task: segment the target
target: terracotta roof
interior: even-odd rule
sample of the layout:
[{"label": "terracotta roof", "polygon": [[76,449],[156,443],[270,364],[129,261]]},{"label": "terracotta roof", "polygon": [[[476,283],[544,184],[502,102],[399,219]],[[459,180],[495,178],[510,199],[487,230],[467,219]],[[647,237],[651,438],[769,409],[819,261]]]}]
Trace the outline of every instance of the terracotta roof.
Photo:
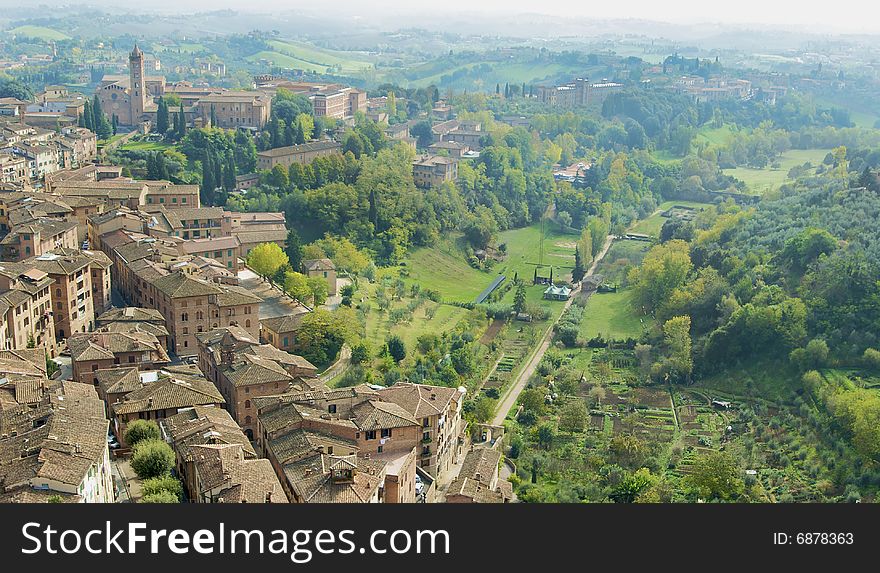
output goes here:
[{"label": "terracotta roof", "polygon": [[163,316],[159,311],[155,309],[135,307],[124,307],[120,308],[114,308],[105,312],[96,318],[96,323],[99,325],[111,322],[147,322],[164,324],[165,320]]},{"label": "terracotta roof", "polygon": [[458,400],[461,395],[457,388],[453,388],[407,383],[398,383],[390,387],[379,390],[378,394],[382,400],[393,402],[401,406],[418,420],[428,416],[442,414],[446,409],[451,401]]},{"label": "terracotta roof", "polygon": [[93,376],[98,379],[98,384],[105,396],[108,394],[128,393],[139,389],[143,386],[137,367],[122,367],[118,368],[98,369]]},{"label": "terracotta roof", "polygon": [[[375,460],[359,459],[355,456],[335,456],[317,453],[304,459],[283,466],[284,474],[292,488],[305,503],[362,503],[370,501],[384,482],[384,463]],[[339,481],[333,479],[332,472],[334,468],[353,472],[352,479]]]},{"label": "terracotta roof", "polygon": [[263,299],[245,288],[231,285],[220,285],[221,292],[217,294],[217,302],[218,306],[223,307],[233,306],[245,304],[259,304]]},{"label": "terracotta roof", "polygon": [[177,272],[156,279],[152,282],[154,286],[171,298],[182,298],[186,297],[214,295],[222,293],[222,290],[217,286],[191,277],[181,272]]},{"label": "terracotta roof", "polygon": [[224,399],[213,383],[202,377],[173,375],[160,376],[157,381],[144,385],[141,389],[128,393],[122,401],[111,406],[116,415],[150,411],[190,407],[200,405],[225,404]]},{"label": "terracotta roof", "polygon": [[409,413],[400,406],[393,403],[370,400],[357,405],[352,408],[353,420],[361,430],[370,430],[416,426],[421,426]]},{"label": "terracotta roof", "polygon": [[110,424],[104,415],[104,407],[92,386],[68,382],[54,384],[40,405],[22,405],[0,411],[0,428],[7,437],[0,438],[0,491],[8,493],[35,480],[38,484],[42,480],[59,482],[69,486],[79,486],[93,465],[102,463],[107,450],[106,435]]},{"label": "terracotta roof", "polygon": [[321,259],[303,260],[302,263],[303,267],[308,271],[319,270],[319,271],[328,270],[335,270],[335,265],[330,259],[326,258]]},{"label": "terracotta roof", "polygon": [[200,445],[191,447],[191,453],[194,460],[195,471],[198,472],[202,493],[219,489],[219,493],[214,493],[218,503],[287,503],[282,487],[268,459],[247,459],[243,452],[242,446],[238,444],[224,444],[222,445]]},{"label": "terracotta roof", "polygon": [[291,146],[281,147],[259,152],[257,156],[264,157],[281,157],[303,153],[321,151],[335,149],[341,149],[343,145],[338,142],[331,140],[323,140],[321,141],[312,142]]},{"label": "terracotta roof", "polygon": [[191,447],[199,445],[218,444],[239,444],[242,448],[246,458],[256,458],[257,454],[247,437],[242,431],[240,427],[225,409],[212,406],[199,406],[182,411],[175,415],[164,419],[161,423],[169,440],[180,456],[184,459],[192,459]]},{"label": "terracotta roof", "polygon": [[299,306],[293,309],[294,314],[282,316],[260,319],[260,323],[266,328],[274,332],[278,333],[295,332],[301,325],[303,317],[310,312],[305,306]]}]

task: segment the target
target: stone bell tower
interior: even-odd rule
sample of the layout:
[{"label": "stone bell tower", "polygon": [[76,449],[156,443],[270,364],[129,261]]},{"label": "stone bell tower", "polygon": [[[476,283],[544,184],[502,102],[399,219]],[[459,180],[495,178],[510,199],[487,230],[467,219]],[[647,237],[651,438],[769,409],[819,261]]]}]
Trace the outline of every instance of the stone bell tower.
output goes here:
[{"label": "stone bell tower", "polygon": [[137,125],[142,119],[144,115],[147,101],[145,79],[145,59],[144,54],[136,44],[129,56],[130,82],[131,121],[133,125]]}]

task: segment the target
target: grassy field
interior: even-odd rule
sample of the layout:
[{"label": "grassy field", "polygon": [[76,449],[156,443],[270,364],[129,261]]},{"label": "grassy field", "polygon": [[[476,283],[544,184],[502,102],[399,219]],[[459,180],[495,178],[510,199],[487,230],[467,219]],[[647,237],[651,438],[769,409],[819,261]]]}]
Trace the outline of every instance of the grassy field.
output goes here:
[{"label": "grassy field", "polygon": [[71,37],[64,33],[47,27],[28,25],[24,25],[8,30],[7,33],[47,41],[57,41],[70,39]]},{"label": "grassy field", "polygon": [[[441,305],[427,300],[414,314],[411,322],[394,325],[390,320],[388,313],[381,313],[375,308],[367,315],[366,336],[373,349],[380,349],[390,335],[396,334],[403,340],[407,348],[415,348],[418,337],[424,333],[442,334],[453,329],[469,310],[449,305]],[[425,312],[429,309],[436,309],[432,318],[428,319]],[[395,302],[395,307],[405,306],[409,299]]]},{"label": "grassy field", "polygon": [[264,59],[272,62],[274,66],[295,69],[300,69],[324,74],[329,70],[328,66],[314,63],[273,51],[261,51],[245,58],[252,63]]},{"label": "grassy field", "polygon": [[343,73],[356,73],[373,66],[372,62],[364,58],[361,54],[335,51],[318,48],[302,42],[273,40],[269,42],[273,51],[314,65],[337,68]]},{"label": "grassy field", "polygon": [[470,302],[491,283],[497,272],[488,273],[473,268],[465,261],[463,253],[457,252],[452,243],[438,248],[422,248],[414,250],[407,261],[408,276],[405,281],[409,284],[417,283],[423,288],[438,291],[444,299],[466,302]]},{"label": "grassy field", "polygon": [[637,222],[630,230],[635,233],[647,234],[655,237],[659,237],[660,230],[667,218],[662,216],[662,212],[676,205],[690,207],[700,209],[709,205],[709,204],[691,201],[686,201],[675,200],[663,202],[658,208],[659,212]]},{"label": "grassy field", "polygon": [[777,168],[767,167],[763,169],[757,169],[745,167],[740,167],[733,169],[725,169],[724,173],[735,177],[745,182],[752,194],[762,195],[784,183],[788,178],[788,172],[792,167],[803,164],[808,161],[814,165],[818,165],[830,150],[826,149],[810,149],[806,150],[791,150],[783,154],[776,160],[781,166]]},{"label": "grassy field", "polygon": [[199,43],[183,42],[172,46],[156,44],[153,47],[154,51],[175,52],[193,54],[207,51],[206,45]]},{"label": "grassy field", "polygon": [[698,131],[695,140],[697,143],[704,141],[712,145],[721,146],[725,145],[734,131],[729,126],[725,125],[720,128],[712,128],[705,126]]},{"label": "grassy field", "polygon": [[[525,83],[532,83],[545,78],[562,74],[573,70],[568,66],[556,63],[510,63],[488,62],[492,67],[492,71],[480,78],[483,82],[486,89],[493,88],[495,84],[508,82],[512,84]],[[456,71],[469,69],[479,65],[473,63],[449,68],[424,77],[419,78],[411,82],[412,86],[418,87],[433,84],[440,84],[442,76],[450,76]]]},{"label": "grassy field", "polygon": [[646,253],[651,248],[652,243],[642,241],[622,240],[615,240],[606,255],[597,266],[596,273],[603,276],[606,284],[623,284],[627,272],[633,267],[640,265]]},{"label": "grassy field", "polygon": [[[539,260],[541,236],[541,226],[539,222],[528,227],[505,231],[499,234],[497,242],[507,246],[507,258],[497,265],[497,271],[512,278],[516,273],[521,278],[528,280],[534,275],[534,271]],[[547,221],[544,225],[544,265],[553,267],[553,277],[563,279],[569,277],[574,261],[575,242],[579,239],[579,235],[562,232],[557,224]],[[545,268],[542,274],[548,274],[550,270]]]},{"label": "grassy field", "polygon": [[120,150],[141,151],[162,151],[174,147],[173,145],[166,142],[158,141],[154,142],[150,141],[129,141],[119,147]]},{"label": "grassy field", "polygon": [[[587,304],[585,314],[580,326],[580,337],[590,339],[600,334],[605,338],[625,339],[630,337],[638,338],[645,328],[631,306],[631,291],[623,290],[613,293],[596,293],[591,296]],[[645,317],[646,325],[650,318]]]}]

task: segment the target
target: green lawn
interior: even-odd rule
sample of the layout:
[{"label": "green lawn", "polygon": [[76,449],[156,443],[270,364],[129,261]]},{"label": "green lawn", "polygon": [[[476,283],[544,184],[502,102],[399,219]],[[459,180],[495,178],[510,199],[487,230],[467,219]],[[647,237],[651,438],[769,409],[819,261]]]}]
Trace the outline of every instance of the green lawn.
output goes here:
[{"label": "green lawn", "polygon": [[645,322],[645,326],[640,322],[640,318],[635,312],[631,305],[631,291],[624,290],[614,293],[595,293],[589,299],[584,316],[580,326],[580,337],[590,339],[600,334],[605,338],[625,339],[630,337],[637,338],[642,334],[645,327],[649,325],[650,317],[642,317]]},{"label": "green lawn", "polygon": [[830,150],[826,149],[810,149],[806,150],[791,150],[783,154],[774,161],[780,164],[779,168],[768,167],[761,169],[742,167],[724,170],[725,174],[733,176],[743,181],[749,187],[749,191],[753,194],[762,195],[771,190],[776,188],[788,179],[788,172],[792,167],[809,162],[815,166],[821,163],[825,156]]},{"label": "green lawn", "polygon": [[57,41],[70,39],[71,37],[64,33],[47,27],[28,25],[24,25],[8,30],[7,33],[47,41]]},{"label": "green lawn", "polygon": [[452,245],[446,245],[439,248],[420,248],[412,251],[406,266],[409,276],[405,279],[408,284],[417,283],[423,288],[438,291],[444,299],[465,302],[470,302],[495,279],[496,272],[487,273],[473,268],[464,260],[464,254],[456,251]]},{"label": "green lawn", "polygon": [[[506,244],[507,258],[496,266],[498,272],[512,279],[515,274],[526,280],[533,277],[536,266],[540,258],[541,224],[537,223],[527,227],[505,231],[499,234],[497,241],[499,245]],[[547,221],[544,225],[544,256],[543,261],[545,268],[541,274],[549,274],[548,266],[552,266],[554,279],[568,279],[574,264],[574,248],[579,236],[575,234],[562,232],[557,224]]]},{"label": "green lawn", "polygon": [[[420,308],[416,310],[410,323],[392,324],[388,317],[390,313],[380,313],[374,304],[371,311],[367,316],[366,335],[373,349],[379,350],[391,334],[396,334],[403,340],[407,348],[414,352],[417,340],[420,335],[427,333],[442,334],[453,329],[458,323],[469,311],[463,308],[426,301]],[[425,313],[428,308],[436,308],[434,316],[427,320]],[[404,307],[409,299],[402,301],[396,301],[393,308]]]}]

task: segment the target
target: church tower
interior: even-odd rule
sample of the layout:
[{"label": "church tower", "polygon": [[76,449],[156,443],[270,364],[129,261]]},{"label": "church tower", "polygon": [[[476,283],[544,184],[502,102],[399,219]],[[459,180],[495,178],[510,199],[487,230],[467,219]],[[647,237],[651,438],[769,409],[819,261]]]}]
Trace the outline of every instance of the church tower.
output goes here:
[{"label": "church tower", "polygon": [[145,73],[145,61],[144,54],[136,44],[129,56],[130,80],[131,123],[136,126],[141,120],[144,114],[147,100],[146,96]]}]

